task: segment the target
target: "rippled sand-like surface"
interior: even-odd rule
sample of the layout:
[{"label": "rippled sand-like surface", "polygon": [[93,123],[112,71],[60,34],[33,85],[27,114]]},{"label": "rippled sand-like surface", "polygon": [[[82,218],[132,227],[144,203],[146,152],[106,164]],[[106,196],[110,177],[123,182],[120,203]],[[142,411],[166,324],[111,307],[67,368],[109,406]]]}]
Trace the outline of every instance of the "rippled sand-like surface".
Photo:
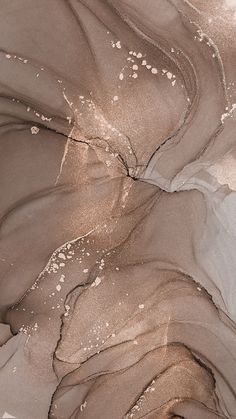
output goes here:
[{"label": "rippled sand-like surface", "polygon": [[232,0],[122,0],[1,0],[0,9],[0,274],[0,417],[23,419],[178,419],[197,419],[236,418],[236,101],[236,1]]}]

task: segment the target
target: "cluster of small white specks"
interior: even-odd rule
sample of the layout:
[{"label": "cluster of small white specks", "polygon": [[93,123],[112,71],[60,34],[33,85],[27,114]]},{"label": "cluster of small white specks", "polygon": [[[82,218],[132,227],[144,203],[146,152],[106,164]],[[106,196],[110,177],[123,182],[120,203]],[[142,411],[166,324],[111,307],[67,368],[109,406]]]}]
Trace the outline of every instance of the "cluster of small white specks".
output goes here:
[{"label": "cluster of small white specks", "polygon": [[162,69],[162,75],[167,77],[167,79],[171,81],[172,86],[174,86],[176,83],[176,76],[172,73],[169,71],[165,69]]},{"label": "cluster of small white specks", "polygon": [[150,393],[154,391],[155,391],[155,387],[152,386],[155,384],[155,380],[153,380],[150,386],[149,386],[145,389],[144,394],[140,396],[140,397],[136,403],[132,408],[130,412],[125,416],[125,419],[133,418],[137,412],[138,413],[140,411],[143,405],[146,400],[146,398],[145,394]]},{"label": "cluster of small white specks", "polygon": [[38,323],[36,322],[33,327],[32,330],[37,331],[38,327]]},{"label": "cluster of small white specks", "polygon": [[[129,51],[129,55],[134,57],[139,60],[142,59],[141,63],[141,67],[142,66],[151,71],[152,74],[154,75],[158,74],[158,72],[157,68],[152,66],[151,64],[147,62],[147,59],[143,59],[143,54],[140,52]],[[132,74],[133,79],[138,77],[138,74],[135,72],[140,68],[139,67],[131,57],[128,57],[127,60],[130,61],[135,64],[132,65],[132,70],[136,71]]]},{"label": "cluster of small white specks", "polygon": [[82,341],[80,343],[80,347],[84,352],[88,352],[92,350],[96,350],[96,353],[99,353],[98,348],[105,343],[107,339],[112,338],[116,336],[114,332],[111,333],[108,329],[110,325],[109,321],[107,321],[101,322],[101,320],[97,320],[96,324],[94,324],[92,328],[88,330],[88,335],[86,343]]},{"label": "cluster of small white specks", "polygon": [[12,59],[10,58],[16,59],[20,61],[25,64],[29,61],[28,60],[18,56],[9,54],[7,54],[4,56],[8,59]]},{"label": "cluster of small white specks", "polygon": [[67,259],[71,259],[74,254],[74,250],[68,250],[71,248],[71,244],[69,243],[66,245],[57,252],[55,252],[50,262],[51,262],[47,269],[48,273],[49,272],[57,273],[61,268],[65,267],[65,263]]},{"label": "cluster of small white specks", "polygon": [[198,42],[202,42],[204,40],[205,36],[205,35],[202,30],[197,30],[198,36],[194,36],[194,39],[200,41]]},{"label": "cluster of small white specks", "polygon": [[218,57],[218,54],[215,48],[215,46],[211,39],[209,38],[207,34],[206,34],[200,29],[198,30],[197,31],[198,36],[194,36],[194,39],[200,42],[206,41],[205,42],[205,43],[208,47],[212,48],[214,52],[212,53],[212,57],[214,58]]},{"label": "cluster of small white specks", "polygon": [[[46,117],[45,115],[41,114],[38,112],[34,110],[33,111],[33,112],[38,119],[39,117],[42,121],[51,122],[52,118],[50,117]],[[29,112],[31,110],[28,106],[27,108],[27,112]]]},{"label": "cluster of small white specks", "polygon": [[51,271],[55,273],[57,273],[59,269],[59,265],[56,263],[52,263],[51,267]]},{"label": "cluster of small white specks", "polygon": [[112,48],[122,49],[120,48],[122,48],[121,43],[119,40],[115,42],[113,41],[111,41],[111,44]]},{"label": "cluster of small white specks", "polygon": [[[35,290],[37,289],[42,291],[40,279],[46,272],[49,274],[58,274],[63,267],[65,267],[68,262],[72,263],[76,261],[79,263],[85,262],[87,258],[90,258],[90,252],[86,251],[86,244],[94,243],[94,239],[91,240],[87,239],[86,241],[86,235],[76,240],[73,244],[67,243],[62,246],[54,252],[50,259],[48,263],[35,282],[28,291]],[[53,280],[54,287],[48,295],[49,299],[53,302],[52,310],[59,309],[61,304],[57,304],[58,297],[58,293],[62,290],[65,280],[65,275],[61,274],[58,279],[56,276],[57,281],[56,284]],[[88,274],[89,270],[86,266],[84,269],[82,268],[81,272]],[[80,251],[80,255],[72,259],[76,251]],[[48,304],[48,299],[43,302],[44,305]],[[60,301],[64,302],[63,297]],[[100,260],[98,263],[101,264]]]},{"label": "cluster of small white specks", "polygon": [[70,307],[67,303],[65,306],[65,310],[66,310],[64,314],[65,318],[66,317],[69,315]]},{"label": "cluster of small white specks", "polygon": [[[94,112],[96,111],[96,107],[94,102],[91,98],[87,98],[83,95],[80,95],[78,96],[79,102],[78,104],[82,106],[79,107],[79,110],[77,107],[73,107],[73,102],[70,102],[66,96],[64,91],[63,93],[64,97],[69,105],[69,106],[73,111],[73,115],[77,118],[82,116],[84,111],[87,112]],[[83,110],[82,111],[82,112],[79,111]]]},{"label": "cluster of small white specks", "polygon": [[60,282],[64,283],[65,277],[66,276],[62,274],[59,280]]},{"label": "cluster of small white specks", "polygon": [[43,115],[41,115],[41,119],[44,121],[50,122],[52,119],[51,117],[47,117]]},{"label": "cluster of small white specks", "polygon": [[104,270],[103,269],[105,265],[105,263],[104,259],[101,259],[99,267],[100,270]]},{"label": "cluster of small white specks", "polygon": [[38,133],[40,130],[38,127],[34,126],[32,126],[31,129],[31,133],[34,135],[38,134]]},{"label": "cluster of small white specks", "polygon": [[150,386],[149,386],[145,389],[144,393],[150,393],[155,391],[155,387],[152,386],[155,384],[155,380],[153,380]]},{"label": "cluster of small white specks", "polygon": [[234,111],[236,108],[236,103],[235,103],[233,104],[232,105],[230,109],[228,108],[230,107],[227,107],[225,108],[226,112],[222,114],[221,118],[221,122],[224,123],[224,121],[226,118],[231,116],[231,118]]},{"label": "cluster of small white specks", "polygon": [[24,324],[20,327],[19,331],[29,336],[29,331],[31,330],[30,326],[25,326]]}]

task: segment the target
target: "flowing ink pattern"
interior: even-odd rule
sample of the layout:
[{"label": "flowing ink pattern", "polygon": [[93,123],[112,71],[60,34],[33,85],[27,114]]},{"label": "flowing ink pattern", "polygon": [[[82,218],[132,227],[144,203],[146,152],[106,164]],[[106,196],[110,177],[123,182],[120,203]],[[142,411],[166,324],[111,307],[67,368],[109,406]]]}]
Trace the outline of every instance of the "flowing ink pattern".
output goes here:
[{"label": "flowing ink pattern", "polygon": [[197,419],[236,418],[236,90],[236,0],[7,0],[0,0],[0,209],[1,218],[0,241],[1,288],[0,299],[0,417],[5,418],[30,419],[178,419]]}]

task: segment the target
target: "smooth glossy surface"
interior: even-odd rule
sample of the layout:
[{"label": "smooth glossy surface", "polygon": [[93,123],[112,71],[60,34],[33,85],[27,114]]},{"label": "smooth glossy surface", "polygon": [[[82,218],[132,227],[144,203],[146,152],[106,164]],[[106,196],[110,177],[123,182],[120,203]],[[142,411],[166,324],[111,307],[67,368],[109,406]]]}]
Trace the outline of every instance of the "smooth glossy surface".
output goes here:
[{"label": "smooth glossy surface", "polygon": [[1,0],[0,9],[0,262],[1,277],[0,308],[0,417],[15,417],[19,419],[142,419],[163,419],[174,418],[197,419],[236,418],[236,257],[236,150],[235,121],[236,101],[236,1],[138,0]]}]

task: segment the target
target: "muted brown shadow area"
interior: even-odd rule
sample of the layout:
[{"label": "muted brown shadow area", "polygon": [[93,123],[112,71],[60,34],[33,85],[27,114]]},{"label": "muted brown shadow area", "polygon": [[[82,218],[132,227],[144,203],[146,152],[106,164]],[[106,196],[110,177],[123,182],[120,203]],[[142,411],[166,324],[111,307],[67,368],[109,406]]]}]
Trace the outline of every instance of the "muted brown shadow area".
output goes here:
[{"label": "muted brown shadow area", "polygon": [[234,299],[234,267],[231,257],[235,242],[231,210],[234,203],[234,196],[228,186],[221,186],[216,173],[225,155],[234,154],[234,111],[226,82],[234,62],[222,62],[223,51],[201,30],[207,11],[200,13],[184,1],[145,1],[65,0],[2,0],[0,14],[0,265],[1,272],[0,291],[0,416],[7,414],[20,419],[103,419],[236,418],[236,337]]}]

